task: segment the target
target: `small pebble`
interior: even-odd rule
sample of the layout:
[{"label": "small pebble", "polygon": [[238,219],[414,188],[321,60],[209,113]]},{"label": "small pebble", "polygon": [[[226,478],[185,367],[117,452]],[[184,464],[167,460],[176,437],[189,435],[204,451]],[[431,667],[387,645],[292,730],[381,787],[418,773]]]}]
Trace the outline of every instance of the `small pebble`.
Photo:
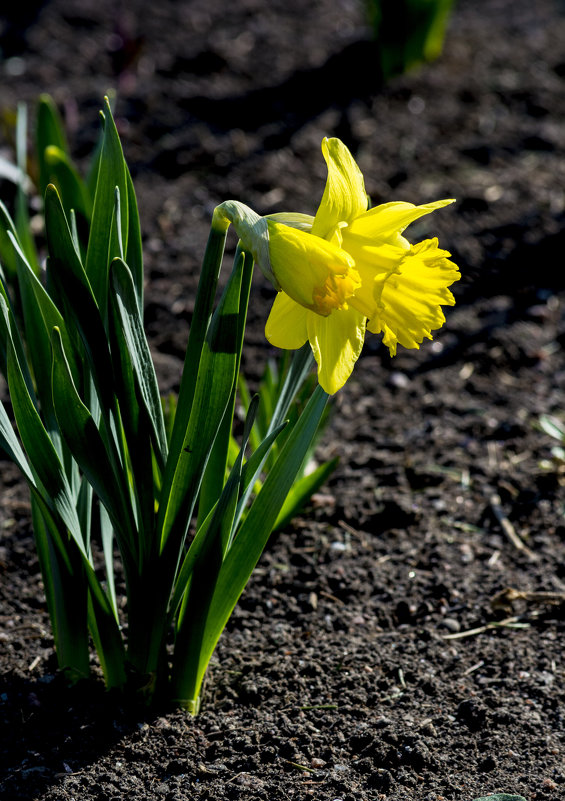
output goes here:
[{"label": "small pebble", "polygon": [[392,386],[396,388],[403,388],[407,387],[409,383],[409,379],[405,374],[398,372],[393,372],[389,377],[388,383]]}]

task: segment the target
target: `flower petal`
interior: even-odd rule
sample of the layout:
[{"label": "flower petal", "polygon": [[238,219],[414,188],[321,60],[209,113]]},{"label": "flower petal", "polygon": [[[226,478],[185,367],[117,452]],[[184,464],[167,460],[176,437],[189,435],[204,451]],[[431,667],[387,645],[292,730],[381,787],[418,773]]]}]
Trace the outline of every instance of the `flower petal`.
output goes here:
[{"label": "flower petal", "polygon": [[310,312],[307,317],[308,336],[318,367],[318,381],[322,388],[329,394],[335,394],[347,381],[360,354],[363,346],[366,326],[366,317],[351,308],[346,310],[337,310],[327,317],[322,317]]},{"label": "flower petal", "polygon": [[395,355],[398,343],[407,348],[418,348],[424,338],[432,339],[432,331],[442,326],[445,320],[441,305],[454,305],[454,298],[448,287],[460,278],[460,274],[455,264],[448,259],[450,254],[446,251],[438,249],[438,239],[428,239],[413,247],[400,265],[398,272],[388,277],[383,283],[380,298],[380,307],[376,316],[369,321],[368,328],[373,333],[383,333],[383,342],[389,349],[391,356]]},{"label": "flower petal", "polygon": [[344,222],[349,223],[367,210],[368,200],[365,190],[363,176],[351,153],[345,145],[337,138],[325,139],[322,142],[322,151],[328,167],[328,175],[324,193],[312,227],[312,234],[324,238],[331,238],[334,230],[339,224]]},{"label": "flower petal", "polygon": [[409,244],[401,235],[407,226],[417,219],[454,202],[452,199],[447,199],[417,206],[413,204],[404,202],[393,202],[377,206],[367,211],[352,221],[348,227],[342,231],[344,248],[349,250],[349,242],[357,241],[359,245],[365,241],[374,245],[378,241],[387,240],[408,250]]},{"label": "flower petal", "polygon": [[307,309],[295,302],[285,292],[279,292],[275,299],[265,326],[265,334],[268,341],[277,348],[292,350],[302,347],[308,339],[306,318],[309,313]]}]

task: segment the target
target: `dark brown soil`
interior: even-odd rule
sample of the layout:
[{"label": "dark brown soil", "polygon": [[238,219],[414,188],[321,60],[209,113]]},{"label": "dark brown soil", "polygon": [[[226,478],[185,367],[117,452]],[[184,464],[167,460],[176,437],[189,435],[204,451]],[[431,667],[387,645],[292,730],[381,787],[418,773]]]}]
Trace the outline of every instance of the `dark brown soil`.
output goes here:
[{"label": "dark brown soil", "polygon": [[[53,0],[37,8],[20,1],[0,32],[3,112],[48,90],[64,111],[74,152],[83,164],[97,136],[97,113],[104,91],[117,88],[116,115],[138,192],[144,230],[147,280],[147,323],[164,391],[177,386],[199,265],[213,206],[232,196],[260,211],[316,209],[326,172],[319,148],[322,135],[338,135],[350,146],[362,167],[373,202],[458,198],[458,203],[410,230],[413,240],[437,234],[462,268],[457,304],[435,341],[391,361],[376,337],[371,338],[351,380],[335,400],[333,420],[318,455],[341,455],[341,467],[309,509],[271,542],[218,647],[205,687],[202,713],[195,719],[165,708],[150,715],[107,696],[97,681],[68,690],[58,676],[31,533],[27,494],[13,466],[0,461],[1,798],[60,801],[184,799],[466,801],[493,791],[521,793],[529,801],[565,799],[564,608],[541,595],[493,606],[493,598],[505,588],[564,597],[565,547],[563,468],[550,454],[554,441],[538,427],[540,414],[564,414],[565,10],[557,0],[459,0],[441,61],[380,87],[361,0],[140,2]],[[245,370],[257,377],[269,352],[262,333],[273,290],[256,276]]]}]

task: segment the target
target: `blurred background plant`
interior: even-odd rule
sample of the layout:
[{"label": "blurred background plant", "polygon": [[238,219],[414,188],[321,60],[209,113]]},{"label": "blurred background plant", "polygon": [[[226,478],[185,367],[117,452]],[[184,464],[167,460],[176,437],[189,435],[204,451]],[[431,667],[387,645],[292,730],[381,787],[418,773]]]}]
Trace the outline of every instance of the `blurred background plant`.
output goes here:
[{"label": "blurred background plant", "polygon": [[423,63],[435,60],[441,53],[447,26],[454,0],[366,0],[369,18],[377,42],[382,77],[385,81],[396,75],[399,75]]}]

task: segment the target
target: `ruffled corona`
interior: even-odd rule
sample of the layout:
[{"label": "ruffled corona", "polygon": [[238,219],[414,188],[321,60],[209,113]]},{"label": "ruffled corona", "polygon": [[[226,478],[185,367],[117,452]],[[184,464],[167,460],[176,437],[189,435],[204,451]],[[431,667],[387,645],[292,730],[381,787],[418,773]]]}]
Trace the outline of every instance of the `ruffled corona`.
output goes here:
[{"label": "ruffled corona", "polygon": [[449,260],[450,253],[439,248],[437,237],[412,246],[400,264],[398,270],[383,281],[380,296],[380,307],[378,313],[368,321],[368,329],[374,333],[383,333],[383,342],[389,349],[391,356],[396,355],[397,343],[407,348],[418,348],[424,338],[432,339],[432,331],[441,327],[446,321],[441,306],[454,304],[455,300],[448,287],[460,277],[456,264]]}]

